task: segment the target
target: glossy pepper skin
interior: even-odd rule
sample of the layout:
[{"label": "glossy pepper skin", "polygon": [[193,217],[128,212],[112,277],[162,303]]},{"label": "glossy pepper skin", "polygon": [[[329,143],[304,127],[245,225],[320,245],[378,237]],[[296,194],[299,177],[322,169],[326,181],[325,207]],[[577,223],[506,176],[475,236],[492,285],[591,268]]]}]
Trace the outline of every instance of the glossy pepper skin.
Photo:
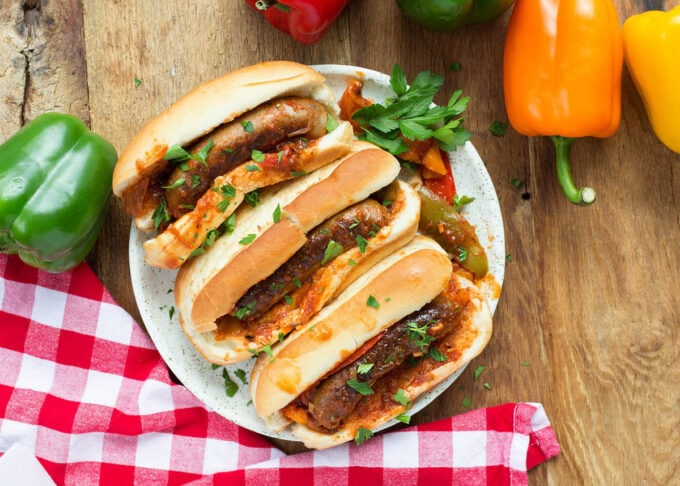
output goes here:
[{"label": "glossy pepper skin", "polygon": [[116,150],[108,141],[90,131],[80,119],[70,115],[52,112],[43,114],[26,124],[0,146],[0,252],[15,253],[27,264],[53,272],[62,272],[74,267],[83,260],[96,241],[105,218],[104,207],[111,193],[112,172],[117,159]]},{"label": "glossy pepper skin", "polygon": [[516,0],[397,0],[398,5],[405,16],[420,25],[430,30],[439,31],[452,31],[470,24],[480,23],[492,20],[498,17],[508,9]]},{"label": "glossy pepper skin", "polygon": [[517,0],[508,25],[504,55],[504,94],[507,113],[511,126],[520,133],[529,136],[543,135],[553,137],[557,150],[557,173],[564,193],[572,203],[586,205],[594,202],[595,194],[591,188],[577,189],[571,177],[568,157],[572,139],[583,137],[610,137],[619,127],[621,111],[621,77],[623,62],[622,36],[617,11],[611,0]]},{"label": "glossy pepper skin", "polygon": [[654,131],[661,142],[675,152],[680,153],[680,65],[677,60],[680,53],[680,5],[667,12],[651,11],[629,17],[624,23],[623,28],[624,56],[628,70],[643,101],[649,119]]},{"label": "glossy pepper skin", "polygon": [[312,44],[320,40],[345,7],[349,0],[245,0],[251,7],[262,13],[272,26],[290,35],[299,42],[305,44]]}]

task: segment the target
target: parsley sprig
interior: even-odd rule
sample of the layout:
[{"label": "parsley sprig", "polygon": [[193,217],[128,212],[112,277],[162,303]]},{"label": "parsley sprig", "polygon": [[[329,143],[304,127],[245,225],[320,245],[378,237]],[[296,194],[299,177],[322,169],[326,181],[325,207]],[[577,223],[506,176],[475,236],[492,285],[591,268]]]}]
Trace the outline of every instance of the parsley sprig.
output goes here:
[{"label": "parsley sprig", "polygon": [[396,96],[383,104],[375,103],[356,111],[352,117],[365,130],[358,138],[369,141],[397,156],[408,149],[403,137],[410,140],[420,140],[435,139],[443,150],[450,151],[465,143],[472,136],[462,125],[463,120],[460,116],[468,106],[469,96],[462,97],[462,90],[456,90],[451,96],[445,106],[432,106],[435,95],[443,85],[443,76],[426,71],[420,72],[409,86],[401,65],[394,64],[390,79],[390,85]]}]

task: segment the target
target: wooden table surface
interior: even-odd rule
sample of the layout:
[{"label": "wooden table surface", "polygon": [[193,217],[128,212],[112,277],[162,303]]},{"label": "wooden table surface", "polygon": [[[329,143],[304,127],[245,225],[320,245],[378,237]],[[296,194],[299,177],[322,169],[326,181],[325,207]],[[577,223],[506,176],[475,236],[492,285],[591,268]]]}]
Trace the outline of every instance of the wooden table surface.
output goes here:
[{"label": "wooden table surface", "polygon": [[[548,138],[527,138],[510,129],[503,137],[492,136],[488,126],[494,121],[506,121],[502,88],[502,53],[508,14],[495,22],[450,33],[430,33],[404,19],[393,0],[353,0],[321,42],[306,47],[270,27],[241,0],[163,0],[0,0],[1,67],[0,140],[4,140],[25,122],[45,111],[58,110],[81,116],[95,131],[112,141],[119,152],[144,123],[193,86],[236,68],[266,60],[285,59],[308,63],[354,64],[389,73],[393,63],[400,63],[411,78],[422,69],[445,74],[447,94],[459,87],[472,98],[465,122],[496,186],[505,223],[508,261],[504,288],[494,322],[494,335],[486,350],[451,388],[414,418],[419,423],[465,412],[464,396],[474,408],[514,401],[543,402],[562,447],[562,455],[530,472],[530,484],[680,484],[680,365],[680,294],[677,283],[680,272],[680,156],[665,148],[655,137],[627,71],[623,75],[622,122],[617,134],[607,139],[580,139],[571,150],[576,183],[593,185],[599,199],[589,208],[574,207],[564,199],[556,183],[553,146]],[[111,201],[106,227],[88,261],[118,302],[141,322],[131,287],[128,259],[129,218],[118,201]],[[677,3],[648,0],[616,0],[621,20],[647,9],[669,8]],[[482,377],[474,381],[473,369],[485,365]],[[300,450],[296,444],[279,443],[287,452]],[[455,73],[446,69],[456,61],[462,68]]]}]

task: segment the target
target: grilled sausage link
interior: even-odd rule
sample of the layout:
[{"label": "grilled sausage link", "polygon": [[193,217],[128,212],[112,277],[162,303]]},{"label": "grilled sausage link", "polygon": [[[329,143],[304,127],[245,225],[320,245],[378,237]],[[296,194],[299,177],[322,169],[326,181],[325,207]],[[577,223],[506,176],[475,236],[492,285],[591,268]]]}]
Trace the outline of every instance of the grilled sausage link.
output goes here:
[{"label": "grilled sausage link", "polygon": [[263,152],[273,149],[278,144],[287,139],[303,136],[310,139],[319,138],[326,133],[327,112],[321,104],[311,99],[299,97],[290,97],[273,100],[220,127],[197,142],[186,151],[195,155],[209,148],[205,161],[191,159],[184,162],[172,171],[166,185],[165,196],[170,217],[177,218],[186,212],[210,186],[214,178],[231,170],[240,164],[252,158],[252,151],[256,149]]},{"label": "grilled sausage link", "polygon": [[[372,385],[400,365],[411,356],[420,356],[428,353],[431,344],[451,332],[455,326],[455,317],[462,308],[441,294],[429,304],[407,316],[389,328],[381,338],[362,356],[356,361],[346,366],[320,382],[317,386],[306,391],[300,398],[302,404],[306,405],[310,418],[308,427],[318,431],[329,432],[336,430],[361,400],[363,395],[347,384],[348,380],[352,379]],[[373,364],[367,373],[358,373],[359,364]]]},{"label": "grilled sausage link", "polygon": [[331,241],[339,244],[345,252],[358,245],[357,237],[368,238],[388,221],[389,213],[384,206],[372,199],[367,199],[348,208],[310,231],[307,235],[308,241],[285,263],[274,272],[271,276],[252,287],[248,291],[236,304],[235,313],[242,314],[249,319],[256,319],[291,292],[322,266],[326,251]]}]

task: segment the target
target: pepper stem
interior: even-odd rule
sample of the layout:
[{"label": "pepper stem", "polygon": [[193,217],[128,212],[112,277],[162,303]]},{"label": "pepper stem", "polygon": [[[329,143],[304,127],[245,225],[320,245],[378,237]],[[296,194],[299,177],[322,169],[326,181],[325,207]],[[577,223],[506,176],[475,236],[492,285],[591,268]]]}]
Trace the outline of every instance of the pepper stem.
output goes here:
[{"label": "pepper stem", "polygon": [[569,138],[560,136],[552,136],[556,151],[556,164],[558,180],[567,199],[572,203],[583,206],[587,206],[593,203],[596,198],[595,190],[590,187],[577,188],[573,181],[570,169],[569,160],[569,154],[573,138]]}]

